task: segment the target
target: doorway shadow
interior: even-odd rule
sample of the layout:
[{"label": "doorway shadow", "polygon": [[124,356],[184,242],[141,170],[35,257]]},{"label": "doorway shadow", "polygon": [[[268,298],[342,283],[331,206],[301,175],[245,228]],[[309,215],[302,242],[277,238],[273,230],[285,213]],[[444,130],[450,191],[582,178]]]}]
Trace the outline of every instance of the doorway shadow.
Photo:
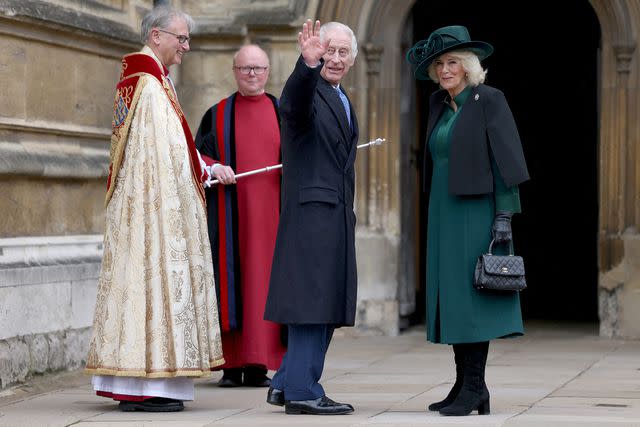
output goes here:
[{"label": "doorway shadow", "polygon": [[[587,0],[520,2],[483,2],[459,0],[455,3],[416,1],[407,24],[413,27],[413,43],[426,38],[434,29],[449,25],[466,25],[473,40],[487,41],[495,46],[494,54],[482,62],[488,71],[486,83],[503,91],[513,112],[522,140],[531,180],[519,186],[523,213],[513,216],[513,230],[516,254],[524,256],[528,287],[520,296],[525,320],[559,320],[590,323],[598,320],[597,282],[598,180],[598,151],[600,26],[596,14]],[[429,194],[420,191],[421,199],[414,212],[420,215],[418,262],[420,266],[416,288],[416,309],[409,319],[411,324],[424,322],[426,214],[424,207]],[[437,88],[435,83],[416,81],[415,92],[418,158],[423,157],[429,96]],[[418,161],[414,173],[421,174],[422,161]],[[526,20],[516,19],[526,15]]]}]

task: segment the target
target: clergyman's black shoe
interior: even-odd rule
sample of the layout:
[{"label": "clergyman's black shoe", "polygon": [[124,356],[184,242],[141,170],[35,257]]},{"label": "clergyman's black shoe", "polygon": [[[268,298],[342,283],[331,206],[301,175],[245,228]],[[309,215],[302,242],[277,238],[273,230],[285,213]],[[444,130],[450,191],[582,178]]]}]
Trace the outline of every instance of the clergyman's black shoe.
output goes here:
[{"label": "clergyman's black shoe", "polygon": [[285,406],[284,392],[281,390],[270,387],[267,393],[267,398],[266,400],[269,404],[277,406]]},{"label": "clergyman's black shoe", "polygon": [[266,375],[268,371],[264,368],[254,367],[245,367],[243,375],[243,385],[251,387],[270,387],[271,383],[270,378]]},{"label": "clergyman's black shoe", "polygon": [[285,414],[300,414],[323,415],[342,415],[354,412],[353,406],[349,404],[335,402],[326,396],[324,396],[313,400],[291,401],[285,401]]},{"label": "clergyman's black shoe", "polygon": [[119,409],[124,412],[140,411],[153,412],[175,412],[184,410],[184,406],[182,401],[168,398],[157,397],[156,397],[142,401],[121,401],[119,404]]},{"label": "clergyman's black shoe", "polygon": [[227,388],[232,387],[242,387],[242,368],[234,368],[232,369],[227,369],[223,370],[223,375],[217,384],[219,387],[223,387]]}]

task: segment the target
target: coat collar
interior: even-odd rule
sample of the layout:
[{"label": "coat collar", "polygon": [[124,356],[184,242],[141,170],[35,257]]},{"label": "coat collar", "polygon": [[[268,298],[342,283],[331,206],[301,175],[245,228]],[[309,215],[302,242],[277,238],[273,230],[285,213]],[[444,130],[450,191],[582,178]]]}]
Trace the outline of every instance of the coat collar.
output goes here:
[{"label": "coat collar", "polygon": [[[429,119],[427,129],[426,140],[428,141],[434,127],[441,115],[443,110],[448,102],[450,97],[447,91],[442,88],[434,93],[431,101]],[[480,98],[478,93],[482,84],[471,88],[469,95],[464,98],[464,102],[460,107],[472,102],[471,100],[477,101]]]}]

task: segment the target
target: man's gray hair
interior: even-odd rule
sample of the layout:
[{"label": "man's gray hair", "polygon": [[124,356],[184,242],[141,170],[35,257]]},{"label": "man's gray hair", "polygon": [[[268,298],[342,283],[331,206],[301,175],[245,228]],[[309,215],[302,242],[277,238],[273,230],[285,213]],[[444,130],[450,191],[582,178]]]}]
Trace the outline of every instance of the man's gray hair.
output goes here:
[{"label": "man's gray hair", "polygon": [[323,24],[320,29],[320,38],[323,42],[326,36],[326,32],[329,31],[339,29],[344,31],[351,36],[351,56],[354,61],[356,57],[358,52],[357,44],[357,40],[355,35],[351,28],[344,24],[335,21]]},{"label": "man's gray hair", "polygon": [[147,43],[150,33],[153,28],[165,29],[170,25],[172,20],[177,17],[183,19],[187,25],[190,33],[195,30],[195,23],[191,16],[168,5],[163,5],[161,6],[157,6],[150,10],[144,17],[141,24],[141,40],[143,44]]}]

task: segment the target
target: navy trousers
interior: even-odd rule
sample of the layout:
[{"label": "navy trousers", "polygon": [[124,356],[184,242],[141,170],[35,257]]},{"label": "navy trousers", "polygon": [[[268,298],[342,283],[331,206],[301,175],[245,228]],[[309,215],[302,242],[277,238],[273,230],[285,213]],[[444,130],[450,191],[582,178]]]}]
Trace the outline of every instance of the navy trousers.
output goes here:
[{"label": "navy trousers", "polygon": [[333,334],[335,326],[327,324],[305,324],[301,325],[288,325],[288,347],[280,367],[271,380],[271,387],[284,391],[285,399],[295,401],[316,399],[325,395],[323,387],[318,383],[323,372],[325,356]]}]

